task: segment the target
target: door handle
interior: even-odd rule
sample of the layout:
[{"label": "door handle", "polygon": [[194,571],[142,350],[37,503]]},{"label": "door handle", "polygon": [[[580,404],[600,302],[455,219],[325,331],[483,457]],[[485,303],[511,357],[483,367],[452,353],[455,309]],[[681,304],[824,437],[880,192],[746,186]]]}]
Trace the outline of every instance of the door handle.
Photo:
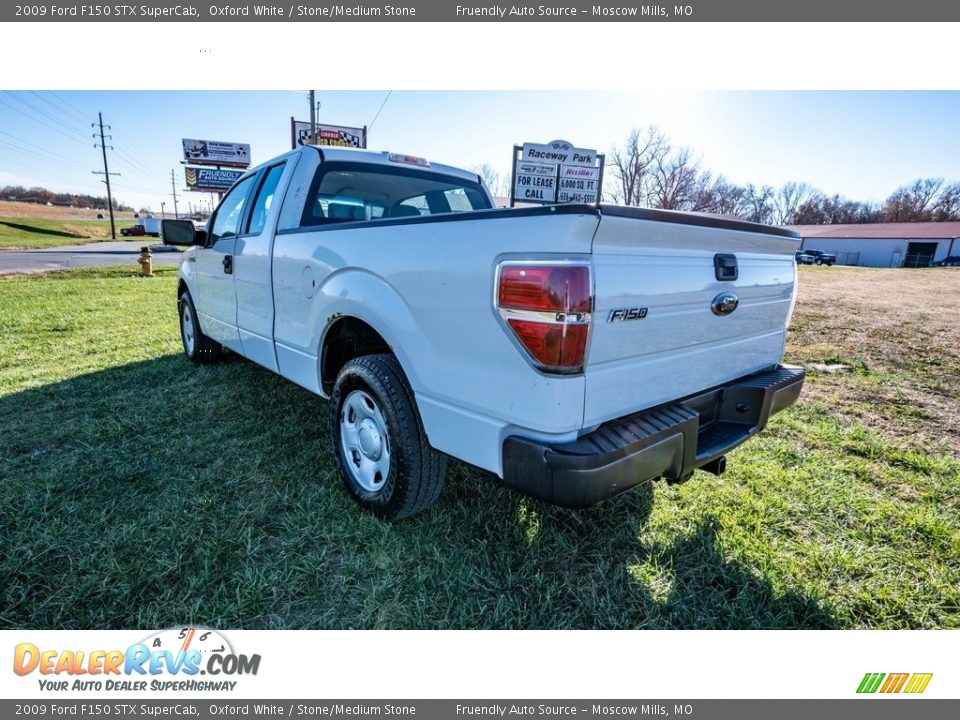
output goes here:
[{"label": "door handle", "polygon": [[225,255],[222,261],[223,266],[223,270],[225,274],[233,274],[233,257],[230,255]]}]

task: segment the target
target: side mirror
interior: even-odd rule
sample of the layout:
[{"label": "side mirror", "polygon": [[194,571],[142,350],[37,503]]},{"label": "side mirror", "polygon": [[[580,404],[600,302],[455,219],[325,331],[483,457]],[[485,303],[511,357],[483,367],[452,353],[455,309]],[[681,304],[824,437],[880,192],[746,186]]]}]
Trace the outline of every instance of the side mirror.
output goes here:
[{"label": "side mirror", "polygon": [[192,221],[188,220],[170,220],[164,219],[161,223],[161,234],[163,244],[168,245],[182,246],[199,245],[203,244],[206,236],[205,231],[196,229]]}]

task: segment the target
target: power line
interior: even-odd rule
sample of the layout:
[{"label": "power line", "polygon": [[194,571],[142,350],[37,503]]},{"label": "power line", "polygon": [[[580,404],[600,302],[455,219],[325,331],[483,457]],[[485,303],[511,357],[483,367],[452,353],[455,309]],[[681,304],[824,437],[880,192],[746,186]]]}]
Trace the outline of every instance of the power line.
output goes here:
[{"label": "power line", "polygon": [[125,145],[115,139],[114,143],[116,147],[116,151],[119,156],[123,158],[131,165],[137,167],[145,174],[152,177],[155,173],[151,168],[149,168],[137,158],[134,151],[128,151]]},{"label": "power line", "polygon": [[90,115],[95,112],[91,109],[84,109],[74,104],[58,93],[52,91],[48,91],[50,95],[56,99],[66,107],[70,108],[73,111],[81,115]]},{"label": "power line", "polygon": [[64,124],[70,124],[75,129],[79,128],[78,134],[85,134],[85,128],[82,123],[78,123],[73,117],[76,113],[71,110],[64,111],[64,107],[54,103],[50,98],[34,90],[29,92],[45,103],[57,113],[62,114],[66,117],[70,116],[70,121],[62,118],[58,120]]},{"label": "power line", "polygon": [[373,119],[368,126],[368,130],[371,129],[378,118],[386,103],[389,99],[392,94],[392,89],[387,94]]},{"label": "power line", "polygon": [[162,195],[164,192],[155,188],[150,188],[146,187],[141,184],[132,182],[128,179],[124,179],[119,181],[114,181],[114,187],[117,187],[129,189],[153,195]]},{"label": "power line", "polygon": [[38,149],[42,151],[50,152],[48,147],[43,146],[33,142],[25,139],[3,130],[0,130],[0,134],[4,134],[11,138],[15,141],[25,145],[31,146]]},{"label": "power line", "polygon": [[[30,156],[45,162],[56,163],[59,165],[70,165],[82,169],[86,169],[86,166],[76,161],[57,155],[42,148],[34,149],[34,148],[18,146],[26,143],[24,141],[14,138],[17,144],[12,143],[11,141],[0,138],[0,143],[12,151]],[[1,131],[5,136],[10,134]]]},{"label": "power line", "polygon": [[10,91],[3,91],[3,92],[34,111],[58,124],[62,131],[65,130],[74,134],[79,139],[83,139],[83,135],[76,130],[69,127],[62,119],[54,116]]},{"label": "power line", "polygon": [[69,136],[62,128],[54,126],[39,118],[33,117],[29,114],[21,109],[1,100],[0,103],[1,104],[23,115],[33,122],[36,122],[66,137],[70,140],[75,142],[76,138]]},{"label": "power line", "polygon": [[47,170],[16,159],[6,158],[4,162],[22,167],[41,173],[46,176],[55,177],[75,185],[82,185],[83,183],[78,181],[76,178],[71,178],[64,175]]},{"label": "power line", "polygon": [[[52,102],[49,97],[33,91],[29,91],[53,109],[60,117],[55,116],[38,106],[8,91],[3,91],[31,110],[33,114],[26,112],[19,107],[0,100],[1,104],[23,115],[32,121],[57,132],[70,140],[74,139],[67,133],[75,133],[75,121],[62,117],[64,110]],[[5,144],[12,151],[31,156],[36,160],[43,162],[56,162],[83,168],[83,164],[56,155],[42,146],[19,137],[0,129],[1,132],[21,145]],[[114,151],[117,160],[131,172],[148,180],[155,176],[151,170],[130,153],[118,146],[115,139],[111,138],[114,143],[108,148]],[[151,195],[162,194],[155,189],[149,189],[137,183],[126,181],[119,186],[132,188]],[[73,113],[86,114],[80,107],[50,93],[72,115]],[[55,174],[34,165],[19,164],[49,175]],[[52,126],[42,118],[47,118],[57,123],[57,127]],[[31,146],[37,150],[25,149],[26,145]],[[62,179],[68,179],[62,175],[56,175]],[[119,173],[110,173],[112,177]]]},{"label": "power line", "polygon": [[48,92],[55,97],[66,106],[67,106],[78,113],[82,116],[95,116],[98,111],[93,107],[83,102],[73,92],[76,104],[68,99],[62,94],[51,91]]}]

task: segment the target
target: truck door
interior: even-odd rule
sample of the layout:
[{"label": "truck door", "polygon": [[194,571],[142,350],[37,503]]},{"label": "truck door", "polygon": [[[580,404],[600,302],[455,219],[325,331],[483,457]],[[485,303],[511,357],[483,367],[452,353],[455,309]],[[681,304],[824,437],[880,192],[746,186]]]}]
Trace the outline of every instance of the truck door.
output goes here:
[{"label": "truck door", "polygon": [[273,341],[274,308],[271,275],[273,238],[280,201],[284,191],[280,184],[286,169],[290,168],[289,176],[296,161],[295,157],[273,164],[260,173],[249,216],[244,222],[243,231],[236,238],[234,272],[237,302],[237,323],[243,354],[248,358],[274,371],[278,371]]},{"label": "truck door", "polygon": [[234,259],[237,235],[249,207],[248,198],[254,185],[255,175],[242,180],[228,192],[209,221],[208,239],[205,247],[198,249],[195,271],[197,278],[195,304],[201,327],[206,335],[232,349],[242,352],[237,325],[237,303],[234,279]]}]

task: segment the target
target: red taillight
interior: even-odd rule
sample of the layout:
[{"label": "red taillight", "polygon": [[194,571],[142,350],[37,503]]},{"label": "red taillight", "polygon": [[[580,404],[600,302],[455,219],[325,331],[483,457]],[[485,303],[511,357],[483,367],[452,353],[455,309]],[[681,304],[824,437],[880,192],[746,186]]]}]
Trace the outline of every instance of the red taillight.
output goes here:
[{"label": "red taillight", "polygon": [[585,265],[555,264],[504,264],[500,269],[497,296],[498,311],[520,342],[541,369],[558,372],[576,372],[581,370],[585,359],[592,303],[589,267]]}]

